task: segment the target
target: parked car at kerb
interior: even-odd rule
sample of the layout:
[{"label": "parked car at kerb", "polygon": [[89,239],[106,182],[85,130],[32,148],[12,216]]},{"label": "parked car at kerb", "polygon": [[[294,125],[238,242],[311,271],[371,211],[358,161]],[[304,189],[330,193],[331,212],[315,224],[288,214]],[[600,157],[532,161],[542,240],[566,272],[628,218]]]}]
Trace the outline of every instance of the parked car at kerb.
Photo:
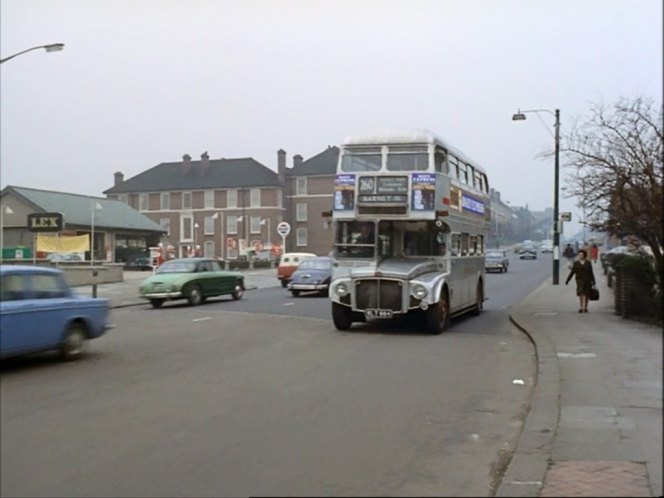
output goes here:
[{"label": "parked car at kerb", "polygon": [[606,273],[607,268],[612,266],[617,256],[623,254],[630,254],[636,252],[628,246],[623,245],[621,246],[617,246],[611,249],[600,254],[600,261],[603,268]]},{"label": "parked car at kerb", "polygon": [[304,260],[300,264],[298,268],[291,276],[291,280],[287,287],[295,298],[302,292],[313,291],[328,294],[332,271],[332,259],[329,257],[317,257]]},{"label": "parked car at kerb", "polygon": [[140,256],[130,261],[125,264],[125,270],[146,271],[152,271],[154,268],[153,262],[150,257],[146,256]]},{"label": "parked car at kerb", "polygon": [[537,248],[532,244],[523,244],[519,251],[519,259],[537,259]]},{"label": "parked car at kerb", "polygon": [[84,260],[76,253],[51,253],[47,255],[47,260],[51,262],[79,262]]},{"label": "parked car at kerb", "polygon": [[112,326],[109,322],[109,299],[87,297],[76,294],[67,283],[61,270],[53,268],[23,265],[0,265],[0,357],[4,358],[51,350],[59,350],[63,360],[71,360],[79,357],[87,350],[87,341],[101,336]]},{"label": "parked car at kerb", "polygon": [[192,307],[201,304],[209,297],[225,295],[231,295],[234,300],[238,300],[242,297],[245,287],[243,274],[235,272],[224,271],[219,261],[211,258],[183,258],[166,261],[156,270],[155,274],[146,279],[139,288],[139,294],[141,298],[149,300],[154,309],[161,307],[165,301],[186,299]]},{"label": "parked car at kerb", "polygon": [[508,272],[509,260],[505,251],[490,250],[486,253],[485,258],[485,271],[490,272],[495,271],[504,272]]}]

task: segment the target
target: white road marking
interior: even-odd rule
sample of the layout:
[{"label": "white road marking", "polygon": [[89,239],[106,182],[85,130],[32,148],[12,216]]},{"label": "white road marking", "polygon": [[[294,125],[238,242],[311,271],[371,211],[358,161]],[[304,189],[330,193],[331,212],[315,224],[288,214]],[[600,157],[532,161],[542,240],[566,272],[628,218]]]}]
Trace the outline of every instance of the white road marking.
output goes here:
[{"label": "white road marking", "polygon": [[194,322],[197,322],[209,320],[212,318],[210,317],[204,317],[195,319],[191,320]]},{"label": "white road marking", "polygon": [[282,305],[287,306],[291,306],[295,304],[292,302],[288,302],[290,303],[285,303]]}]

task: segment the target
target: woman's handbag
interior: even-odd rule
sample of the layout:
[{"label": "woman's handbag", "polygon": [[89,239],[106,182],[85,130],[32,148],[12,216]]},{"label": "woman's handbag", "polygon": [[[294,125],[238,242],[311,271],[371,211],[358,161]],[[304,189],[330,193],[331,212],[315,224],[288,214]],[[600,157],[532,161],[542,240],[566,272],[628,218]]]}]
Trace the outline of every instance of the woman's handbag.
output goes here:
[{"label": "woman's handbag", "polygon": [[599,290],[595,287],[593,286],[590,291],[589,294],[588,299],[591,301],[598,301],[600,296],[599,295]]}]

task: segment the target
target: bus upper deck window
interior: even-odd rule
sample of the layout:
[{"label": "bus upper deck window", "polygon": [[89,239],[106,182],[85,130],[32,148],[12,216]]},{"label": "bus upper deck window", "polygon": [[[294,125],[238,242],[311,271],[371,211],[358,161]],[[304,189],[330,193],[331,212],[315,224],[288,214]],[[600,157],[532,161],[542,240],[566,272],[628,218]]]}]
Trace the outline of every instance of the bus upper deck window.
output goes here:
[{"label": "bus upper deck window", "polygon": [[429,156],[425,153],[403,153],[401,154],[389,154],[387,158],[387,169],[390,171],[427,171],[429,164]]},{"label": "bus upper deck window", "polygon": [[434,159],[435,171],[447,174],[448,172],[448,168],[447,159],[445,151],[440,150],[436,152]]},{"label": "bus upper deck window", "polygon": [[343,153],[341,165],[341,170],[345,172],[355,172],[378,171],[381,169],[382,161],[382,154],[380,148],[369,148],[359,151],[348,151]]}]

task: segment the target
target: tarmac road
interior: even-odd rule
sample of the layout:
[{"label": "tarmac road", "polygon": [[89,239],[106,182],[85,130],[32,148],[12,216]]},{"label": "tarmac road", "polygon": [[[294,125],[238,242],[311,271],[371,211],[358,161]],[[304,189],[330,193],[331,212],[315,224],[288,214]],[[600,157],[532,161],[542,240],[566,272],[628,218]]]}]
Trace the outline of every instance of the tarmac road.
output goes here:
[{"label": "tarmac road", "polygon": [[[2,495],[133,496],[370,495],[491,496],[520,433],[534,383],[535,365],[533,344],[507,320],[508,303],[545,278],[551,266],[548,260],[515,264],[513,272],[487,277],[499,289],[508,284],[515,294],[497,291],[480,318],[458,318],[443,336],[431,336],[406,325],[363,324],[348,332],[336,332],[330,320],[290,316],[301,307],[283,305],[291,296],[281,287],[250,291],[242,301],[215,300],[196,308],[171,304],[157,311],[145,305],[112,310],[117,329],[91,344],[91,354],[81,362],[60,364],[43,355],[12,363],[2,373]],[[309,316],[330,308],[325,299],[297,298]],[[267,315],[272,300],[280,313]],[[270,298],[270,292],[286,297],[283,302]]]}]

